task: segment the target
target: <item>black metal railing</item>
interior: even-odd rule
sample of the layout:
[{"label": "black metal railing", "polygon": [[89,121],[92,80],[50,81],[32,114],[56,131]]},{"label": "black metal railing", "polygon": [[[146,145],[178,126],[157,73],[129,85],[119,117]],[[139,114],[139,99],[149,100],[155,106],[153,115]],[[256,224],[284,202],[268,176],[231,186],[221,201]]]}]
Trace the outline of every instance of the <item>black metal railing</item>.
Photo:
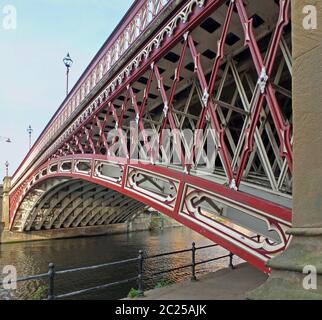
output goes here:
[{"label": "black metal railing", "polygon": [[191,268],[191,280],[195,281],[197,280],[196,271],[196,267],[200,265],[224,259],[229,257],[229,267],[233,269],[234,267],[233,263],[233,259],[234,255],[231,253],[213,258],[197,262],[196,259],[196,255],[197,251],[203,250],[220,246],[216,244],[199,247],[196,247],[196,245],[193,241],[192,247],[188,249],[159,254],[151,256],[144,257],[144,260],[156,259],[173,255],[176,255],[191,252],[191,263],[165,270],[154,272],[150,275],[156,276],[184,269]]},{"label": "black metal railing", "polygon": [[[47,279],[48,285],[48,294],[46,300],[51,300],[68,298],[87,293],[112,287],[131,282],[136,281],[138,287],[137,292],[139,297],[144,296],[144,279],[145,275],[144,270],[144,261],[185,253],[191,252],[191,263],[173,268],[155,272],[150,275],[155,276],[172,272],[187,268],[191,268],[191,281],[197,281],[196,271],[196,267],[200,265],[224,259],[229,257],[229,268],[234,269],[233,259],[234,254],[230,252],[229,254],[220,256],[206,260],[200,261],[196,261],[196,252],[199,251],[220,246],[216,244],[199,247],[196,247],[196,243],[192,243],[192,247],[188,249],[170,252],[149,256],[144,256],[143,251],[140,250],[138,257],[114,262],[91,266],[58,271],[57,272],[53,263],[49,264],[48,272],[38,275],[19,278],[14,282],[18,283],[22,282]],[[138,264],[138,272],[137,276],[114,282],[67,293],[63,294],[55,294],[55,281],[58,276],[84,271],[95,270],[135,262]],[[9,282],[0,281],[0,287],[6,284],[13,284]]]},{"label": "black metal railing", "polygon": [[[78,295],[89,293],[95,291],[104,289],[138,280],[139,280],[139,275],[134,277],[119,281],[93,287],[71,292],[64,294],[55,295],[55,280],[57,276],[69,274],[84,271],[95,270],[128,263],[135,262],[139,262],[140,266],[142,263],[142,258],[138,257],[136,258],[128,259],[114,262],[91,266],[58,271],[55,270],[55,265],[52,263],[49,264],[48,271],[47,273],[31,276],[19,278],[14,282],[19,283],[29,281],[42,280],[47,279],[48,285],[48,294],[45,300],[49,300],[62,299],[72,297]],[[0,281],[0,287],[14,283],[9,281],[8,282]]]}]

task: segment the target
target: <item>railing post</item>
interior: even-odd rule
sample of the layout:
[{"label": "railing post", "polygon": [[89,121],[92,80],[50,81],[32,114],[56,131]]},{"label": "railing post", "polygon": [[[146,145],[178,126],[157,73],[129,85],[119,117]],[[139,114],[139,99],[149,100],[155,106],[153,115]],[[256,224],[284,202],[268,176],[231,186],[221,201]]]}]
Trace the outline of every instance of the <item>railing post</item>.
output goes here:
[{"label": "railing post", "polygon": [[197,280],[196,275],[196,245],[194,241],[192,244],[192,250],[191,248],[192,254],[192,274],[191,281],[195,281]]},{"label": "railing post", "polygon": [[235,269],[233,262],[233,260],[234,254],[230,252],[229,257],[229,268],[234,269]]},{"label": "railing post", "polygon": [[141,249],[139,252],[139,256],[138,273],[138,295],[139,297],[143,297],[144,296],[144,292],[143,281],[144,268],[143,263],[144,265],[144,259],[143,252]]},{"label": "railing post", "polygon": [[53,300],[55,299],[54,292],[54,283],[55,271],[55,267],[53,263],[50,263],[49,265],[48,278],[49,276],[48,287],[49,287],[48,292],[48,300]]}]

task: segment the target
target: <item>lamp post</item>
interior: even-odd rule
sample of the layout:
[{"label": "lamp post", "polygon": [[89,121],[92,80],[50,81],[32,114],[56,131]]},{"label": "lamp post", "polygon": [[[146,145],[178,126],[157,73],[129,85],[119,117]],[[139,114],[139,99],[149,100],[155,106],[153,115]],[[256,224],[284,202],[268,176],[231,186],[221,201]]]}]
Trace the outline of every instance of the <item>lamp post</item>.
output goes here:
[{"label": "lamp post", "polygon": [[66,57],[63,60],[64,64],[66,67],[66,96],[68,95],[69,89],[69,74],[70,68],[71,68],[73,64],[73,60],[71,58],[69,52]]},{"label": "lamp post", "polygon": [[6,177],[10,176],[9,175],[9,163],[7,160],[5,163],[6,173]]},{"label": "lamp post", "polygon": [[11,143],[12,142],[10,138],[0,136],[0,140],[4,140],[6,143]]},{"label": "lamp post", "polygon": [[31,149],[32,141],[32,134],[34,130],[32,128],[30,124],[27,130],[28,135],[29,133],[29,150]]}]

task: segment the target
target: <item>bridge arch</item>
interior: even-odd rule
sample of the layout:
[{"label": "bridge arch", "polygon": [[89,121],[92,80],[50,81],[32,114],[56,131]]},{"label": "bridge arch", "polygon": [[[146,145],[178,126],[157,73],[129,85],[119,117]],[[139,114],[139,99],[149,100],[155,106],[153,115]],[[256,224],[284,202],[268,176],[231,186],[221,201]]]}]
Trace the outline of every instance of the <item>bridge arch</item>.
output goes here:
[{"label": "bridge arch", "polygon": [[[291,209],[263,199],[253,197],[246,193],[233,191],[215,182],[186,174],[170,168],[144,163],[134,163],[125,159],[109,159],[105,156],[87,154],[69,156],[54,159],[37,169],[25,184],[23,195],[13,206],[11,230],[23,232],[111,224],[125,222],[146,207],[151,207],[214,241],[268,273],[265,263],[268,258],[284,250],[291,238],[284,233],[291,225]],[[254,239],[259,234],[259,238]]]},{"label": "bridge arch", "polygon": [[24,232],[68,228],[72,228],[110,224],[123,223],[139,213],[147,206],[145,204],[98,183],[86,179],[65,176],[59,176],[43,178],[36,183],[30,185],[30,189],[22,200],[17,210],[16,216],[12,226],[12,231]]}]

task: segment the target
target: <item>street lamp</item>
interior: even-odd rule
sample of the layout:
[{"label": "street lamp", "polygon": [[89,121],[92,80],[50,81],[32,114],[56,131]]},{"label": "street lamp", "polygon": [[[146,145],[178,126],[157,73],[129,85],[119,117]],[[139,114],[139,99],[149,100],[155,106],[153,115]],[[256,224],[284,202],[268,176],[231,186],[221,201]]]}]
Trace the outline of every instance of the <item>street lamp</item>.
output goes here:
[{"label": "street lamp", "polygon": [[29,133],[29,150],[31,149],[32,141],[32,134],[34,130],[32,128],[30,124],[27,130],[28,135]]},{"label": "street lamp", "polygon": [[0,140],[4,140],[6,143],[11,143],[12,142],[10,138],[0,136]]},{"label": "street lamp", "polygon": [[66,71],[66,96],[68,95],[69,89],[69,74],[70,68],[71,68],[73,64],[73,60],[71,58],[69,52],[66,57],[63,59],[64,65],[65,65],[67,70]]},{"label": "street lamp", "polygon": [[6,177],[10,176],[9,175],[9,163],[7,160],[5,163],[6,173]]}]

